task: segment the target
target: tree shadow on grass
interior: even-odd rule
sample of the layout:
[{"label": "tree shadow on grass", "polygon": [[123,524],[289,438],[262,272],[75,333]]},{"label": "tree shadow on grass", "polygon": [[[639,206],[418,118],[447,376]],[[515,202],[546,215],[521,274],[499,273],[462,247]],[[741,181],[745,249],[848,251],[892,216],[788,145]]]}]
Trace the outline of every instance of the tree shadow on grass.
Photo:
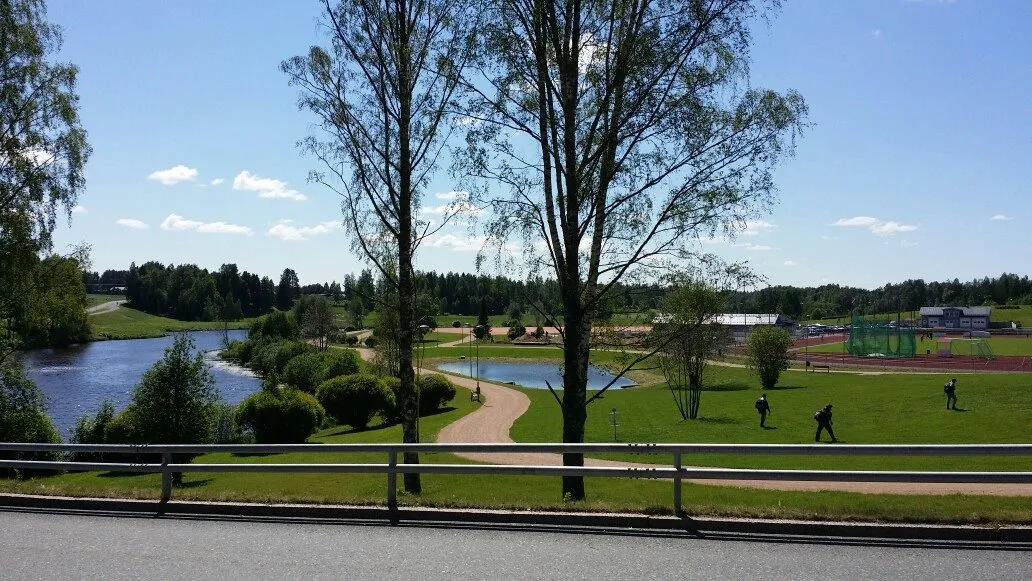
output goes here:
[{"label": "tree shadow on grass", "polygon": [[705,385],[702,389],[703,392],[720,392],[741,391],[745,391],[751,389],[749,385],[742,383],[721,383],[723,384]]},{"label": "tree shadow on grass", "polygon": [[768,390],[770,391],[780,391],[787,390],[806,389],[806,386],[802,386],[794,385],[786,386],[776,385]]},{"label": "tree shadow on grass", "polygon": [[429,417],[453,411],[458,409],[452,406],[446,406],[448,407],[439,408],[433,411],[427,413],[421,414],[421,418]]},{"label": "tree shadow on grass", "polygon": [[726,425],[742,423],[740,420],[731,417],[723,416],[717,417],[700,417],[693,420],[685,420],[688,421],[693,421],[703,423],[711,424]]}]

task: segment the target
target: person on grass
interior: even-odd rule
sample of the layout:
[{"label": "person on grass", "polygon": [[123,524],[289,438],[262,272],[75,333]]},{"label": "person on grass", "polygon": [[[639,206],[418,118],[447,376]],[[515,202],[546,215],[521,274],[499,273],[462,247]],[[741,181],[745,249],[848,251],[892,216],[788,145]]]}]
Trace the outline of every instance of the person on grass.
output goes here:
[{"label": "person on grass", "polygon": [[820,442],[822,431],[827,430],[828,434],[831,438],[831,442],[837,442],[837,441],[832,428],[832,405],[830,403],[823,408],[815,413],[814,418],[818,423],[815,441]]},{"label": "person on grass", "polygon": [[956,410],[956,404],[957,400],[956,395],[956,378],[953,378],[944,385],[944,392],[946,395],[946,408],[947,410],[951,409]]},{"label": "person on grass", "polygon": [[760,422],[759,424],[761,428],[765,428],[765,421],[768,414],[771,413],[771,409],[765,393],[756,401],[755,406],[760,416]]}]

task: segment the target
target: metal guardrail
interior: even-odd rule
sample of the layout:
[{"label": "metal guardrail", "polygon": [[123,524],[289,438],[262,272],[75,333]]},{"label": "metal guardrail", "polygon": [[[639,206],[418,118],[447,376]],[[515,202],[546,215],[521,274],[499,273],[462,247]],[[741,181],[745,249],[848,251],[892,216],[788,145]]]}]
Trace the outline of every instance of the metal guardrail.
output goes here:
[{"label": "metal guardrail", "polygon": [[[42,470],[104,471],[154,473],[162,474],[161,503],[168,502],[172,498],[172,473],[205,472],[381,473],[387,475],[387,506],[392,509],[397,508],[397,477],[398,473],[617,477],[673,480],[673,507],[676,514],[681,514],[681,486],[684,479],[867,482],[1032,484],[1032,471],[1012,472],[845,471],[744,469],[687,467],[682,464],[685,455],[711,453],[813,455],[930,456],[968,456],[1007,455],[1032,456],[1032,444],[908,445],[793,445],[769,444],[355,444],[211,445],[108,445],[9,443],[0,442],[0,451],[15,452],[103,453],[161,456],[158,463],[44,461],[0,459],[0,467]],[[407,452],[428,453],[575,453],[592,454],[613,452],[671,455],[671,465],[612,467],[468,464],[407,464],[398,462],[399,455]],[[173,463],[174,454],[201,454],[215,452],[254,454],[304,453],[386,453],[386,463],[233,463],[227,464]]]}]

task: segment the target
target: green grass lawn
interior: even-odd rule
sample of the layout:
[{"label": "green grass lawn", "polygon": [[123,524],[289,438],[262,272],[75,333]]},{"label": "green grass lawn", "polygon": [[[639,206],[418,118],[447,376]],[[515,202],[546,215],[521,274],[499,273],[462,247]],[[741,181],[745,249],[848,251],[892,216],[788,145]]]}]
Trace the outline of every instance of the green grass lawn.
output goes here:
[{"label": "green grass lawn", "polygon": [[[194,330],[218,330],[224,328],[224,322],[182,321],[153,315],[123,306],[116,310],[89,316],[94,340],[107,339],[125,339],[159,337],[171,331]],[[229,323],[229,329],[249,328],[252,318]]]},{"label": "green grass lawn", "polygon": [[1002,309],[998,307],[994,307],[991,311],[990,320],[994,322],[1004,322],[1011,321],[1020,323],[1023,328],[1032,328],[1032,305],[1020,305],[1018,309]]},{"label": "green grass lawn", "polygon": [[[628,442],[698,442],[812,444],[816,425],[811,415],[826,403],[834,403],[834,429],[842,443],[877,444],[1029,443],[1032,433],[1027,422],[1032,413],[1032,382],[1027,374],[963,375],[958,383],[959,412],[946,411],[942,386],[949,377],[945,374],[914,375],[900,374],[871,375],[783,373],[779,388],[767,393],[773,410],[767,424],[775,429],[764,430],[758,427],[758,416],[753,405],[760,392],[757,379],[745,369],[713,367],[710,391],[703,392],[699,420],[681,420],[669,391],[664,386],[611,390],[590,406],[585,434],[587,442],[612,442],[613,434],[608,412],[615,407],[620,413],[619,441]],[[690,464],[734,467],[840,469],[1003,470],[1029,470],[1032,459],[1025,457],[970,457],[920,458],[757,455],[753,456],[707,455],[684,460]],[[557,442],[561,435],[561,411],[548,391],[526,389],[532,406],[513,426],[512,438],[522,442]],[[668,463],[670,458],[612,455],[618,459]]]},{"label": "green grass lawn", "polygon": [[96,306],[105,303],[125,299],[125,295],[96,294],[89,294],[86,296],[87,302],[87,308]]},{"label": "green grass lawn", "polygon": [[[1032,338],[1018,337],[994,337],[982,340],[987,342],[995,355],[1012,356],[1032,356]],[[828,344],[807,347],[806,350],[810,352],[827,353],[844,353],[844,342],[837,342]],[[927,350],[934,354],[938,351],[938,343],[933,339],[925,339],[918,340],[917,349],[917,354],[925,354]],[[961,340],[953,347],[955,353],[959,355],[978,354],[970,351],[969,341]]]}]

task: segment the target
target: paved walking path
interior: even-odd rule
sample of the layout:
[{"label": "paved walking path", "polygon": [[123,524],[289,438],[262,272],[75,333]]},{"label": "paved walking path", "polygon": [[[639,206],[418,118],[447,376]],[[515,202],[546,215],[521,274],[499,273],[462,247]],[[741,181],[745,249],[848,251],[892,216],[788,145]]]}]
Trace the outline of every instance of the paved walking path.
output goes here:
[{"label": "paved walking path", "polygon": [[117,310],[121,305],[127,302],[126,300],[116,300],[103,303],[86,309],[86,313],[89,315],[93,315]]}]

